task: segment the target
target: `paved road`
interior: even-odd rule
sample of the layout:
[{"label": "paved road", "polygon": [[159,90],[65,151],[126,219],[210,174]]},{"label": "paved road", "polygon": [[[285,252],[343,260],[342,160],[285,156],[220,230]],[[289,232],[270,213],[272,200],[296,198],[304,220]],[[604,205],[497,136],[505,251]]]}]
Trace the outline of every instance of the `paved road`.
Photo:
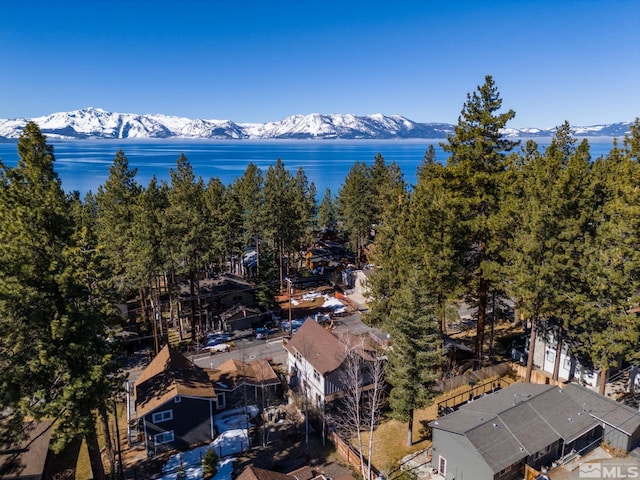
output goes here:
[{"label": "paved road", "polygon": [[[228,352],[219,352],[212,355],[208,353],[185,353],[186,357],[197,365],[204,368],[215,368],[231,358],[248,361],[260,359],[270,359],[275,363],[286,364],[287,353],[284,347],[282,334],[272,335],[267,339],[258,340],[250,330],[237,333],[233,339],[234,347]],[[337,318],[333,332],[349,331],[352,335],[360,335],[372,330],[361,321],[361,314],[357,312],[346,316]],[[139,355],[125,370],[129,375],[129,381],[133,382],[150,361],[149,355]]]},{"label": "paved road", "polygon": [[[197,365],[204,368],[215,368],[231,358],[249,361],[261,359],[270,359],[275,363],[286,365],[287,354],[283,344],[282,334],[275,335],[265,340],[257,340],[253,334],[243,333],[240,337],[233,340],[235,347],[230,352],[222,353],[193,355],[187,357]],[[368,332],[372,329],[361,322],[361,314],[358,312],[336,319],[333,332],[338,333],[342,331],[349,331],[351,334],[358,335]]]},{"label": "paved road", "polygon": [[278,335],[268,339],[257,340],[253,337],[243,338],[234,341],[235,347],[228,352],[219,352],[212,355],[208,353],[190,356],[187,357],[197,365],[204,368],[215,368],[231,358],[241,360],[250,361],[262,359],[270,359],[275,363],[286,364],[286,350],[284,349],[282,335]]}]

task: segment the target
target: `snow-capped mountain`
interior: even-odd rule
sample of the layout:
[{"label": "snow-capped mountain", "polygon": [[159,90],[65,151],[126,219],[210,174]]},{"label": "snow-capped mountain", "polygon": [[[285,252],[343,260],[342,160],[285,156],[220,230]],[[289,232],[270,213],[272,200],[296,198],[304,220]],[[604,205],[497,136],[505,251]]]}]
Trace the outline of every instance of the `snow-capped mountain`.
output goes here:
[{"label": "snow-capped mountain", "polygon": [[[295,115],[279,121],[264,123],[236,123],[230,120],[194,119],[156,114],[145,115],[109,112],[99,108],[91,108],[57,113],[32,119],[50,139],[110,138],[115,139],[135,138],[140,139],[159,138],[210,139],[418,139],[444,139],[448,133],[453,132],[453,125],[441,123],[417,123],[399,115],[388,116],[380,114],[361,116],[346,114],[319,114]],[[599,125],[588,127],[574,127],[574,135],[579,136],[620,136],[629,131],[630,123],[617,123],[609,125]],[[28,119],[0,119],[0,139],[17,139]],[[530,129],[505,129],[504,133],[511,137],[551,137],[556,129]]]}]

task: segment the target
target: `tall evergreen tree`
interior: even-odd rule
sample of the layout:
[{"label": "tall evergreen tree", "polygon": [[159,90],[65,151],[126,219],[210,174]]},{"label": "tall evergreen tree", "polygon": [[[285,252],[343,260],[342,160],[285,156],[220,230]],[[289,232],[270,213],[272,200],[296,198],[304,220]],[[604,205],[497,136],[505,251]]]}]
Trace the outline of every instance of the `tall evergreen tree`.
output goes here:
[{"label": "tall evergreen tree", "polygon": [[372,224],[377,226],[386,220],[389,211],[395,209],[398,203],[405,201],[407,188],[403,178],[403,174],[399,166],[394,161],[387,165],[384,158],[381,154],[377,154],[373,164],[370,168],[370,177],[372,192],[371,198],[373,202],[371,208],[373,213]]},{"label": "tall evergreen tree", "polygon": [[265,176],[264,188],[265,230],[271,238],[272,246],[277,255],[280,267],[280,286],[284,285],[284,279],[287,275],[284,270],[285,266],[284,259],[288,258],[287,271],[291,266],[292,254],[298,245],[297,241],[302,235],[302,222],[300,216],[306,207],[306,199],[298,197],[304,187],[302,183],[297,189],[294,177],[287,171],[281,159],[277,159],[276,164],[269,167]]},{"label": "tall evergreen tree", "polygon": [[555,330],[558,342],[562,337],[563,324],[570,318],[570,310],[563,303],[570,293],[572,271],[569,259],[573,257],[572,248],[581,231],[578,220],[581,213],[575,202],[584,197],[584,191],[572,184],[573,180],[584,185],[586,170],[569,172],[569,162],[576,149],[569,124],[565,122],[562,126],[558,127],[549,147],[541,155],[537,144],[532,141],[528,142],[520,164],[514,166],[510,182],[510,194],[503,204],[503,209],[513,221],[509,231],[513,233],[506,254],[508,260],[509,292],[516,300],[519,311],[531,326],[527,379],[531,376],[537,331],[544,326]]},{"label": "tall evergreen tree", "polygon": [[86,226],[74,227],[71,205],[53,168],[54,158],[53,150],[36,124],[31,122],[25,126],[18,144],[19,161],[16,168],[10,169],[2,165],[2,193],[0,201],[0,353],[1,415],[12,417],[8,425],[18,428],[26,414],[36,419],[47,417],[56,419],[54,446],[60,447],[77,435],[84,435],[87,441],[94,479],[105,478],[95,432],[95,411],[102,406],[110,391],[109,376],[114,367],[106,345],[100,304],[90,290],[96,275],[95,263]]},{"label": "tall evergreen tree", "polygon": [[240,206],[232,187],[227,187],[223,185],[219,178],[211,178],[208,183],[205,193],[205,203],[211,228],[211,254],[212,262],[209,268],[218,272],[223,271],[227,263],[232,266],[234,256],[240,256],[244,245],[242,233],[242,218]]},{"label": "tall evergreen tree", "polygon": [[462,239],[458,237],[456,229],[457,219],[450,208],[449,173],[445,167],[435,161],[435,153],[431,145],[431,154],[426,155],[424,160],[419,167],[417,176],[418,180],[411,199],[410,208],[410,218],[406,225],[412,248],[416,254],[416,262],[422,281],[432,287],[436,296],[436,306],[440,329],[445,334],[450,302],[456,302],[460,299],[463,272],[457,257],[461,249],[460,244]]},{"label": "tall evergreen tree", "polygon": [[356,162],[351,168],[339,192],[338,203],[340,216],[343,223],[343,228],[348,235],[351,246],[356,252],[356,264],[361,265],[364,259],[364,251],[374,219],[373,212],[371,206],[373,202],[372,197],[373,192],[370,171],[366,164],[362,162]]},{"label": "tall evergreen tree", "polygon": [[190,310],[191,340],[195,343],[200,320],[198,274],[208,264],[210,252],[209,248],[210,226],[208,222],[204,196],[205,186],[201,177],[196,178],[191,165],[183,153],[177,160],[175,169],[170,169],[170,188],[167,195],[168,203],[164,216],[165,222],[164,228],[172,271],[185,276],[189,279],[190,291]]},{"label": "tall evergreen tree", "polygon": [[98,188],[96,199],[98,209],[97,214],[97,238],[98,244],[111,271],[112,285],[123,297],[136,290],[138,286],[130,276],[128,260],[132,257],[130,241],[134,225],[134,207],[141,189],[136,180],[137,168],[130,168],[128,160],[123,151],[119,149],[109,170],[109,176],[104,184]]},{"label": "tall evergreen tree", "polygon": [[433,387],[440,375],[442,358],[441,341],[435,309],[435,298],[414,272],[407,277],[406,281],[396,294],[396,300],[391,310],[386,326],[391,336],[391,347],[388,354],[389,360],[387,378],[392,387],[389,397],[389,402],[394,418],[404,422],[408,422],[407,445],[412,446],[413,430],[413,414],[415,410],[424,406],[434,395]]},{"label": "tall evergreen tree", "polygon": [[326,188],[324,195],[318,208],[318,218],[317,222],[319,227],[324,228],[330,231],[334,231],[337,226],[337,211],[336,200],[332,194],[330,189]]},{"label": "tall evergreen tree", "polygon": [[502,106],[502,100],[491,76],[487,76],[483,85],[478,87],[477,91],[468,95],[453,134],[448,136],[446,143],[441,144],[444,151],[450,154],[447,165],[452,174],[449,188],[452,192],[451,205],[458,220],[459,238],[465,238],[467,243],[458,256],[466,272],[466,297],[477,306],[477,327],[475,351],[478,362],[482,360],[484,343],[488,292],[498,284],[500,277],[501,256],[505,246],[502,240],[504,227],[500,221],[499,208],[503,187],[503,174],[506,164],[506,154],[519,143],[507,139],[501,131],[516,114],[512,109],[498,114]]},{"label": "tall evergreen tree", "polygon": [[255,246],[257,257],[257,261],[256,274],[259,274],[260,266],[260,243],[263,235],[264,225],[264,180],[262,172],[255,164],[249,163],[242,177],[236,180],[232,187],[234,194],[238,201],[240,206],[244,237],[244,246]]},{"label": "tall evergreen tree", "polygon": [[569,324],[569,337],[583,362],[587,360],[593,367],[601,372],[600,387],[603,394],[608,370],[617,364],[620,358],[630,361],[638,361],[637,347],[640,337],[640,323],[636,315],[630,313],[631,308],[637,305],[640,298],[640,200],[637,193],[640,186],[640,166],[630,146],[639,141],[638,130],[632,130],[631,135],[626,137],[624,143],[627,148],[620,149],[615,141],[613,148],[607,157],[595,161],[588,190],[592,191],[595,207],[593,216],[588,219],[589,234],[579,239],[581,255],[575,259],[576,280],[571,298],[575,311]]}]

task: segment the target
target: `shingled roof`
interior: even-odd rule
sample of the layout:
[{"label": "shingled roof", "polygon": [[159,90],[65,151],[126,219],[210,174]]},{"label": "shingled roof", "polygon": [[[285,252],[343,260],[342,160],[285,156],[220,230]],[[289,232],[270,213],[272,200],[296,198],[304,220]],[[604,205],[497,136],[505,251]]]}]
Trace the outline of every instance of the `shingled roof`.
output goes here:
[{"label": "shingled roof", "polygon": [[327,478],[322,474],[316,472],[309,466],[304,466],[288,473],[282,473],[270,470],[259,468],[252,465],[248,465],[237,478],[237,480],[306,480],[319,479],[327,480]]},{"label": "shingled roof", "polygon": [[245,362],[238,359],[229,359],[217,368],[213,369],[205,369],[211,382],[220,388],[232,390],[244,383],[257,386],[278,385],[280,380],[267,360],[260,360]]},{"label": "shingled roof", "polygon": [[53,421],[48,420],[31,424],[25,424],[26,438],[17,444],[9,443],[0,443],[0,478],[8,480],[11,479],[40,478],[44,473],[52,430]]},{"label": "shingled roof", "polygon": [[344,361],[349,350],[355,350],[364,360],[371,361],[375,360],[375,354],[371,349],[367,349],[361,337],[353,336],[348,334],[338,337],[311,318],[307,319],[284,347],[293,355],[298,353],[318,372],[322,375],[328,374],[339,368]]},{"label": "shingled roof", "polygon": [[215,399],[216,395],[212,384],[205,370],[193,364],[181,354],[167,344],[151,362],[138,378],[134,384],[136,400],[136,412],[139,417],[146,415],[168,401],[178,396]]},{"label": "shingled roof", "polygon": [[468,403],[455,412],[430,423],[432,428],[465,435],[494,472],[498,472],[519,461],[542,450],[561,438],[566,443],[573,441],[594,428],[601,422],[589,413],[589,405],[584,393],[587,389],[575,385],[583,393],[573,395],[556,386],[524,383],[517,383],[507,388]]},{"label": "shingled roof", "polygon": [[343,343],[332,333],[316,322],[312,319],[308,318],[285,346],[285,347],[293,356],[297,352],[317,371],[323,375],[327,374],[339,368],[345,359],[347,352]]}]

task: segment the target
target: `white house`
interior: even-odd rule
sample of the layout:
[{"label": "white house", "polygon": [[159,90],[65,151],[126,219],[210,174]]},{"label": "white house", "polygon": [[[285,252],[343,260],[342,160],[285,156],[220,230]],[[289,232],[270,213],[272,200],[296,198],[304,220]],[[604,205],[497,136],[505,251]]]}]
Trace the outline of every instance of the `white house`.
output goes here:
[{"label": "white house", "polygon": [[[341,337],[335,335],[311,318],[308,318],[285,346],[288,353],[288,370],[291,383],[293,387],[299,387],[316,406],[321,406],[339,397],[343,389],[342,367],[350,350],[356,352],[365,361],[375,361],[375,352],[371,349],[366,348],[359,339],[347,336]],[[363,384],[363,390],[369,383],[366,378]]]},{"label": "white house", "polygon": [[556,328],[538,328],[536,332],[535,347],[533,362],[535,367],[545,372],[550,375],[553,375],[556,359],[556,355],[560,354],[560,361],[558,371],[558,379],[564,381],[575,381],[581,384],[595,388],[599,386],[600,380],[600,372],[582,364],[575,355],[572,354],[570,347],[566,342],[560,342],[560,348],[558,348],[558,337]]}]

